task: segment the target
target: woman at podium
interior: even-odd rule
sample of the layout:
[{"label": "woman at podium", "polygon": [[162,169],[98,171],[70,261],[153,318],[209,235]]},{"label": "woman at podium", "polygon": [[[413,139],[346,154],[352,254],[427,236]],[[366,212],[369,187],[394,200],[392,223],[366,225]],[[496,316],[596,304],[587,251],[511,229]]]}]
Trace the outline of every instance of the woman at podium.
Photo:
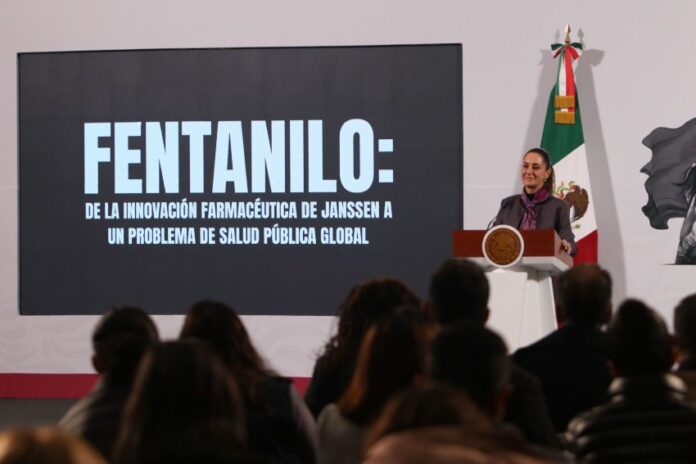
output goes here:
[{"label": "woman at podium", "polygon": [[500,225],[508,225],[520,230],[539,229],[555,229],[561,238],[563,249],[572,256],[576,255],[577,247],[570,223],[568,203],[553,196],[554,173],[548,152],[541,148],[533,148],[525,153],[522,161],[521,174],[523,189],[521,194],[511,196],[502,200],[500,209],[492,224],[493,226]]}]

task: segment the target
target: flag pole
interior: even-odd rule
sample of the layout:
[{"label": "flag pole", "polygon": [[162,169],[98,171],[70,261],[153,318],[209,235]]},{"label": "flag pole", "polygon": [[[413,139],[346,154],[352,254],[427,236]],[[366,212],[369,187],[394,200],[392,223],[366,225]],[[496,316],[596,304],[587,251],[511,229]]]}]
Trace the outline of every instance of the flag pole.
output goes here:
[{"label": "flag pole", "polygon": [[590,186],[589,172],[579,104],[575,82],[574,67],[582,52],[582,44],[572,42],[570,37],[571,29],[570,24],[565,24],[565,41],[561,35],[559,42],[552,45],[553,57],[559,60],[556,83],[551,91],[541,142],[541,147],[549,151],[558,187],[555,192],[556,196],[566,201],[570,208],[569,218],[578,246],[578,253],[575,258],[575,263],[590,262],[596,263],[598,256],[598,234],[594,208],[594,200]]},{"label": "flag pole", "polygon": [[571,41],[570,40],[570,35],[571,29],[569,24],[566,24],[565,29],[566,36],[565,39],[565,44],[566,46],[570,45]]}]

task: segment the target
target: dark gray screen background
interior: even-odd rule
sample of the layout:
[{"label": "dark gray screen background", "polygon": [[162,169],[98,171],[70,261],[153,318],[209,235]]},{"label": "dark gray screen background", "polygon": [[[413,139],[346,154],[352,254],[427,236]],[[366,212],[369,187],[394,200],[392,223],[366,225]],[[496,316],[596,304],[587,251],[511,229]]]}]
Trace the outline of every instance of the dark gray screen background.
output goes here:
[{"label": "dark gray screen background", "polygon": [[[431,272],[451,253],[451,232],[462,225],[462,117],[460,44],[420,46],[154,50],[19,54],[20,314],[100,314],[109,306],[132,303],[157,314],[180,314],[195,301],[206,298],[226,301],[243,314],[331,315],[353,284],[375,276],[396,276],[424,297]],[[242,120],[248,169],[250,120],[323,120],[324,178],[338,179],[338,133],[343,122],[354,117],[370,122],[376,137],[394,139],[394,154],[375,154],[375,169],[394,169],[394,184],[375,184],[363,194],[352,194],[339,187],[338,193],[195,194],[188,193],[188,138],[180,137],[181,194],[113,195],[113,162],[100,167],[99,195],[84,195],[83,128],[84,122],[144,121],[213,121],[213,136],[205,138],[205,190],[211,192],[216,121]],[[392,200],[394,219],[236,220],[180,220],[109,222],[84,220],[86,201],[178,201],[186,197],[190,201],[287,201]],[[207,246],[203,245],[109,246],[106,239],[107,226],[267,226],[276,223],[285,226],[367,226],[370,246],[307,245]],[[131,140],[131,148],[143,149],[143,164],[131,166],[130,177],[144,179],[144,136]],[[113,148],[113,137],[101,145]]]}]

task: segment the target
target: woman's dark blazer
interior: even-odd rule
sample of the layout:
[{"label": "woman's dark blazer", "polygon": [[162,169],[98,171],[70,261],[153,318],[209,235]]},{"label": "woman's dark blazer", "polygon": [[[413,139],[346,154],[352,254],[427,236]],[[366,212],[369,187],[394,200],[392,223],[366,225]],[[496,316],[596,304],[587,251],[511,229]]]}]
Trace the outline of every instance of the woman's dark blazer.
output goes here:
[{"label": "woman's dark blazer", "polygon": [[[537,229],[555,229],[561,238],[569,242],[571,246],[571,256],[575,256],[577,252],[577,246],[575,242],[575,238],[570,224],[569,211],[569,206],[567,202],[550,195],[545,201],[536,205],[537,221]],[[492,225],[507,225],[519,229],[524,214],[525,208],[520,195],[518,194],[506,198],[502,200],[500,209]]]}]

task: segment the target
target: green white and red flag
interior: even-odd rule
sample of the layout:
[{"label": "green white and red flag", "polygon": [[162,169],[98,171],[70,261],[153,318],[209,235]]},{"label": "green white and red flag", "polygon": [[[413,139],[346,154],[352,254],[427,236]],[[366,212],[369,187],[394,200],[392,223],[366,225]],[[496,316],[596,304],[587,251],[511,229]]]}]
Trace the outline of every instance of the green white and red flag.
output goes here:
[{"label": "green white and red flag", "polygon": [[556,83],[551,92],[540,146],[549,152],[555,175],[556,184],[554,195],[569,202],[571,223],[578,247],[578,252],[574,259],[574,263],[596,263],[598,259],[598,235],[587,161],[578,95],[574,76],[577,63],[582,53],[582,45],[578,43],[571,43],[569,37],[569,27],[567,33],[565,44],[552,44],[553,57],[558,60],[558,70]]}]

